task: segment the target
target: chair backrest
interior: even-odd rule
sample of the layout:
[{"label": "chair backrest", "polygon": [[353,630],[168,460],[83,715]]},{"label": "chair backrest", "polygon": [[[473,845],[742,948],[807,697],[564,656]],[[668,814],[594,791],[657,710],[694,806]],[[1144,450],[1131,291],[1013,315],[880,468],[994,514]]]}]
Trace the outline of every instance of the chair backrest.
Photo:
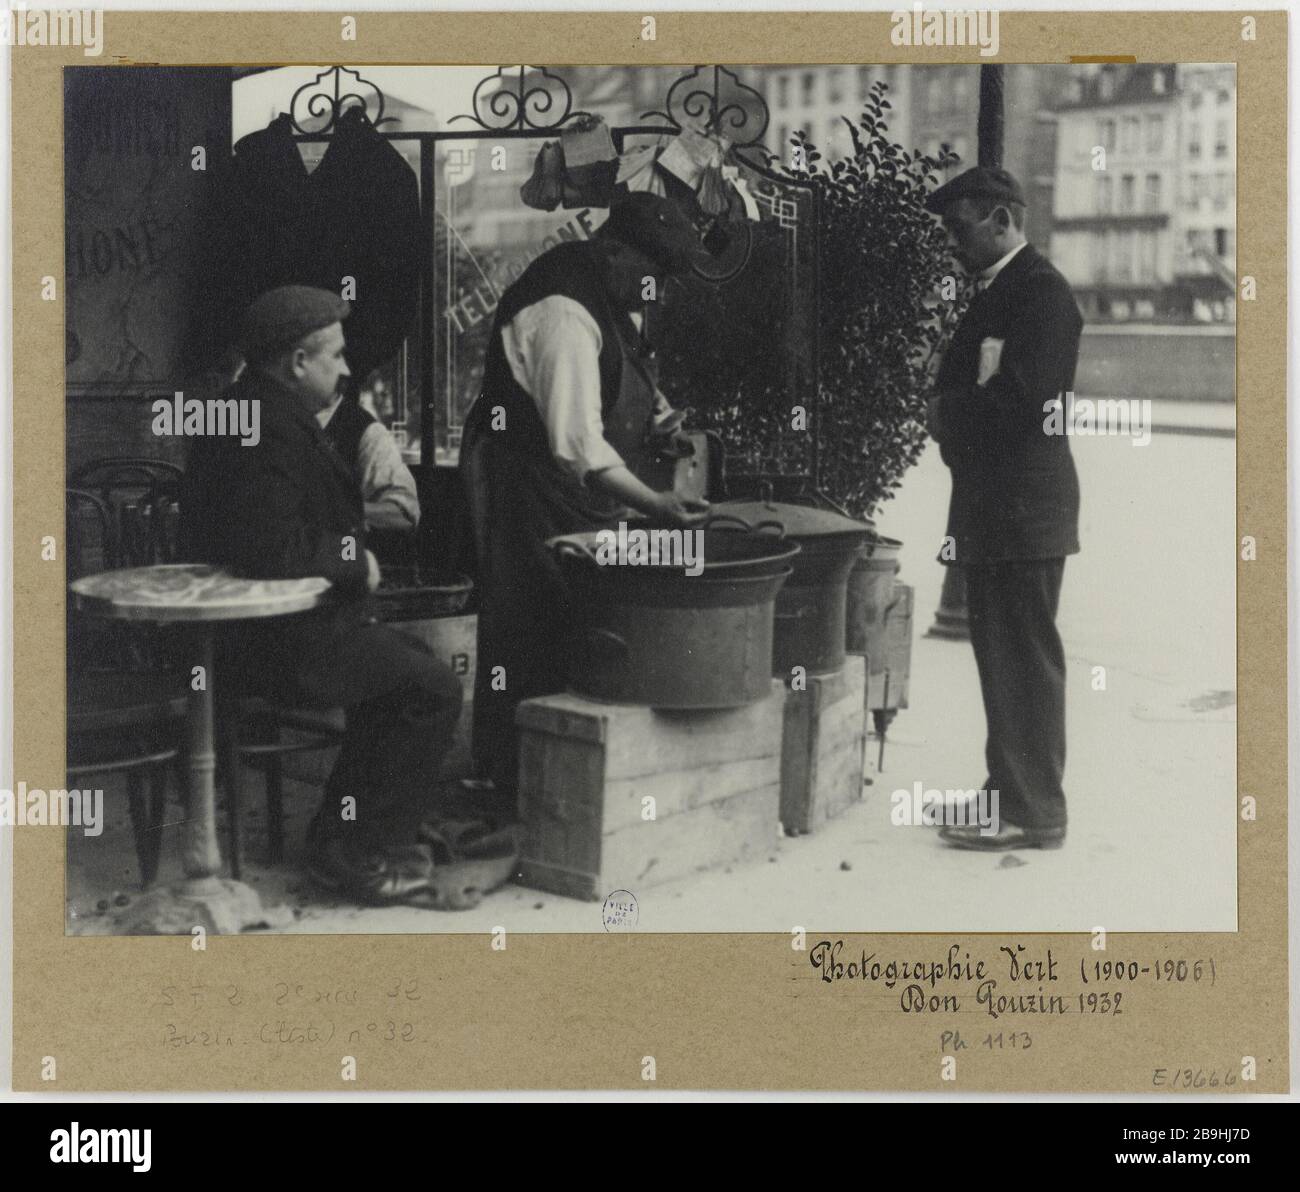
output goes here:
[{"label": "chair backrest", "polygon": [[119,562],[115,516],[109,504],[95,493],[75,487],[65,489],[66,551],[66,568],[69,582],[95,572],[117,568]]},{"label": "chair backrest", "polygon": [[94,493],[113,511],[116,535],[118,567],[142,566],[178,561],[179,504],[183,472],[181,468],[166,461],[134,457],[95,459],[72,473],[71,484],[77,489]]},{"label": "chair backrest", "polygon": [[[113,510],[100,496],[87,490],[69,487],[65,491],[65,559],[67,578],[69,582],[87,575],[119,566],[116,521]],[[130,650],[118,626],[77,613],[70,598],[67,607],[67,666],[70,673],[83,673],[106,669],[122,669],[124,658],[129,657]]]}]

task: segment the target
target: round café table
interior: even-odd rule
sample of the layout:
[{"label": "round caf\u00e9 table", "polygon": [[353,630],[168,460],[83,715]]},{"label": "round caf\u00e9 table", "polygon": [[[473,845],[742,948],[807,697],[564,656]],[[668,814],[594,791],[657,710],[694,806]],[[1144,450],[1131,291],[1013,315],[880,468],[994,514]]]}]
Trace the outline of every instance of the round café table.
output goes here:
[{"label": "round caf\u00e9 table", "polygon": [[103,572],[81,578],[69,584],[76,609],[83,613],[125,620],[190,626],[193,653],[190,668],[202,666],[203,682],[189,684],[185,734],[186,800],[182,859],[185,879],[173,887],[150,891],[133,905],[122,926],[127,933],[190,933],[196,925],[217,933],[232,933],[285,916],[263,910],[256,893],[243,883],[219,877],[222,864],[215,819],[214,676],[215,635],[220,624],[282,616],[310,610],[320,604],[332,584],[321,577],[280,580],[241,579],[213,566],[197,564],[165,564]]}]

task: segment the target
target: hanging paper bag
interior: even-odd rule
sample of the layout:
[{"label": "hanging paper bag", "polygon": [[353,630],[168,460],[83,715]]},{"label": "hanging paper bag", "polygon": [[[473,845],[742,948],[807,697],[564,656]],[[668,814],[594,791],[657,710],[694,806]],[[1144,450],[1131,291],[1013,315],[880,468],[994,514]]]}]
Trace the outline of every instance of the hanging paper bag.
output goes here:
[{"label": "hanging paper bag", "polygon": [[561,147],[558,142],[545,142],[541,148],[535,160],[533,173],[520,189],[521,200],[531,208],[550,212],[556,209],[563,195],[563,182],[564,162]]},{"label": "hanging paper bag", "polygon": [[571,169],[614,160],[617,156],[611,134],[602,117],[590,114],[577,117],[561,131],[561,144],[567,169]]}]

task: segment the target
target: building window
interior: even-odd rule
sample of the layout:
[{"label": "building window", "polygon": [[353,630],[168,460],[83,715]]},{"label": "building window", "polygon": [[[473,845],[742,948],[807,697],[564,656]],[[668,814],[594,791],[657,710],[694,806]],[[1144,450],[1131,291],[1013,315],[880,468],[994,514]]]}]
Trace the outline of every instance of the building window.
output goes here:
[{"label": "building window", "polygon": [[777,100],[776,105],[778,109],[784,109],[788,108],[790,100],[789,88],[790,80],[788,75],[783,74],[778,76],[777,81]]},{"label": "building window", "polygon": [[1156,281],[1156,238],[1154,232],[1144,232],[1139,235],[1139,280],[1149,283]]},{"label": "building window", "polygon": [[804,106],[807,106],[813,103],[815,92],[816,76],[815,72],[807,71],[801,75],[801,99]]},{"label": "building window", "polygon": [[1216,158],[1226,158],[1228,154],[1228,121],[1224,119],[1215,121],[1215,147],[1214,154]]},{"label": "building window", "polygon": [[1152,76],[1152,89],[1154,94],[1163,96],[1166,92],[1166,81],[1164,71],[1157,69]]},{"label": "building window", "polygon": [[1112,210],[1113,179],[1105,175],[1099,175],[1097,179],[1096,204],[1098,214],[1105,215],[1110,214]]},{"label": "building window", "polygon": [[1219,106],[1227,106],[1231,101],[1231,93],[1227,90],[1220,89],[1217,93],[1216,102]]},{"label": "building window", "polygon": [[932,68],[927,79],[926,103],[927,113],[932,114],[940,112],[944,106],[944,91],[943,80],[939,72]]},{"label": "building window", "polygon": [[1226,257],[1228,254],[1228,229],[1220,227],[1214,229],[1214,251],[1220,257]]},{"label": "building window", "polygon": [[1140,122],[1137,117],[1125,117],[1122,122],[1122,128],[1120,146],[1121,151],[1127,154],[1132,154],[1137,152],[1139,148],[1139,138]]},{"label": "building window", "polygon": [[1134,237],[1132,231],[1126,229],[1117,236],[1117,257],[1115,275],[1119,281],[1131,281],[1133,274],[1134,246]]},{"label": "building window", "polygon": [[1108,153],[1115,150],[1116,126],[1114,119],[1104,119],[1097,122],[1097,144],[1101,145]]},{"label": "building window", "polygon": [[1135,179],[1133,175],[1124,175],[1121,180],[1119,207],[1119,213],[1127,214],[1134,212],[1135,192]]},{"label": "building window", "polygon": [[859,67],[857,70],[857,84],[858,98],[860,102],[864,102],[870,97],[871,79],[867,67]]},{"label": "building window", "polygon": [[1226,172],[1220,172],[1215,175],[1214,194],[1214,206],[1216,210],[1222,210],[1227,207],[1231,191],[1230,175]]},{"label": "building window", "polygon": [[1144,197],[1144,209],[1148,212],[1157,212],[1161,211],[1162,185],[1161,175],[1149,173],[1146,177]]},{"label": "building window", "polygon": [[1199,159],[1201,154],[1201,132],[1199,124],[1193,123],[1189,129],[1188,156],[1192,159]]},{"label": "building window", "polygon": [[838,104],[844,102],[843,69],[836,67],[830,69],[827,74],[828,101],[833,104]]},{"label": "building window", "polygon": [[1200,108],[1203,96],[1200,89],[1192,90],[1189,101],[1192,110],[1196,110]]},{"label": "building window", "polygon": [[1146,128],[1146,151],[1150,154],[1158,154],[1162,151],[1163,131],[1163,117],[1159,115],[1148,116]]}]

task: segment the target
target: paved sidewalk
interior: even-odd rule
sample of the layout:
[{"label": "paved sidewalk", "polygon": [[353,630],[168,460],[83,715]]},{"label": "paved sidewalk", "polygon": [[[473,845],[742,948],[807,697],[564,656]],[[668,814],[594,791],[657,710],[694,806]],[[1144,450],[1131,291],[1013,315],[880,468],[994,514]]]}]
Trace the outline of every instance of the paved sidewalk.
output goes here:
[{"label": "paved sidewalk", "polygon": [[[864,802],[811,837],[782,838],[764,861],[637,891],[641,931],[773,932],[803,926],[811,932],[889,932],[1174,931],[1235,929],[1235,443],[1214,437],[1158,435],[1144,448],[1114,438],[1075,441],[1083,492],[1082,553],[1067,563],[1060,619],[1068,656],[1069,840],[1060,852],[957,853],[939,845],[933,829],[890,825],[892,790],[969,788],[983,781],[983,715],[971,646],[924,637],[938,602],[943,570],[935,559],[944,524],[949,480],[935,450],[929,449],[881,520],[882,531],[903,539],[902,578],[917,588],[911,708],[899,714],[890,733],[883,774],[876,775]],[[249,863],[247,879],[269,899],[297,907],[294,932],[378,932],[601,931],[600,906],[509,885],[469,912],[361,909],[308,894],[292,862],[273,870]],[[122,798],[108,794],[109,830],[99,842],[70,837],[72,930],[100,933],[109,926],[94,902],[130,896],[135,867]],[[289,841],[299,841],[317,795],[291,784],[287,796]],[[260,792],[249,792],[250,832],[259,833]],[[1106,690],[1093,690],[1093,667],[1105,667]],[[168,844],[164,881],[178,862]]]}]

